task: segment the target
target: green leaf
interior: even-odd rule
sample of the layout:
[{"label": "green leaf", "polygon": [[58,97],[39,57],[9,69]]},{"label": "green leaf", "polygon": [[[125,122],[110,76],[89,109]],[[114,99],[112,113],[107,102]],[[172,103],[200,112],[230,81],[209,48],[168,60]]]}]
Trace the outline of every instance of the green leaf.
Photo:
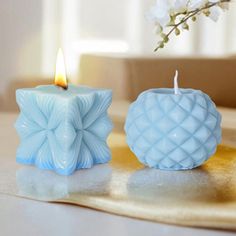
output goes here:
[{"label": "green leaf", "polygon": [[164,48],[164,42],[162,41],[159,42],[159,47],[162,48]]},{"label": "green leaf", "polygon": [[210,12],[209,10],[205,10],[204,12],[203,10],[203,14],[207,17],[209,17],[211,13]]},{"label": "green leaf", "polygon": [[167,35],[165,33],[161,33],[161,37],[164,39]]},{"label": "green leaf", "polygon": [[164,43],[167,43],[169,41],[169,37],[167,36],[163,39]]},{"label": "green leaf", "polygon": [[173,15],[172,14],[171,19],[169,23],[171,25],[175,25],[176,17],[177,16]]},{"label": "green leaf", "polygon": [[175,30],[175,34],[176,36],[180,35],[181,31],[177,28]]},{"label": "green leaf", "polygon": [[185,30],[189,30],[189,26],[185,21],[182,25],[182,28]]}]

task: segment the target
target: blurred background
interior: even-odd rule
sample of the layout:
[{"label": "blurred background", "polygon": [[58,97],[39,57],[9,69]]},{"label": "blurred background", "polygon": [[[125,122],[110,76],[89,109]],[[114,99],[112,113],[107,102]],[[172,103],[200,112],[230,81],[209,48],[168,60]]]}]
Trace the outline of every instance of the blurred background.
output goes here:
[{"label": "blurred background", "polygon": [[[183,86],[196,86],[206,91],[210,88],[209,93],[219,101],[219,105],[236,106],[236,98],[231,104],[227,101],[224,105],[216,96],[223,96],[223,90],[210,91],[213,84],[221,90],[222,82],[209,82],[217,77],[225,77],[218,71],[223,71],[231,76],[229,80],[230,90],[233,86],[232,82],[236,76],[234,55],[236,55],[236,3],[232,1],[229,11],[224,12],[217,23],[213,22],[205,17],[200,18],[197,22],[192,24],[189,32],[185,32],[171,41],[164,50],[154,54],[153,50],[156,45],[157,39],[153,31],[153,25],[144,17],[148,10],[155,2],[154,0],[43,0],[0,0],[0,27],[1,31],[0,42],[0,97],[0,101],[3,107],[5,93],[12,81],[22,81],[22,86],[31,86],[24,81],[33,81],[48,80],[54,77],[57,48],[62,47],[64,52],[68,76],[73,83],[81,82],[85,84],[108,87],[115,81],[118,97],[122,99],[133,99],[142,90],[152,86],[170,86],[169,82],[155,83],[155,79],[163,81],[172,76],[177,66],[181,70],[183,78],[194,77],[194,84],[183,82]],[[134,75],[142,65],[144,69],[138,73],[141,81],[148,78],[154,82],[140,87],[130,96],[135,85],[139,84]],[[210,81],[197,84],[199,80],[207,75]],[[202,61],[210,64],[200,72],[203,65]],[[13,93],[20,84],[16,84],[11,88]],[[128,88],[128,80],[132,80],[133,85]],[[195,57],[197,61],[188,65]],[[152,61],[143,61],[138,63],[145,58]],[[126,66],[133,64],[131,69]],[[119,61],[124,59],[124,65]],[[169,69],[165,64],[171,64]],[[206,62],[204,58],[210,58]],[[111,72],[107,68],[113,68]],[[219,58],[224,61],[218,62]],[[187,60],[181,61],[184,57]],[[230,58],[228,62],[225,58]],[[218,70],[215,65],[219,65]]]}]

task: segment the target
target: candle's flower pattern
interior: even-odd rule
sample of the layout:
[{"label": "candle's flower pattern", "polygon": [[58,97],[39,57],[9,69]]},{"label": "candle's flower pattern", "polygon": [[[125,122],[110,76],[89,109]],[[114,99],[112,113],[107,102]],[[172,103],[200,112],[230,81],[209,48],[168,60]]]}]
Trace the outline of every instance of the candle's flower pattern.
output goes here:
[{"label": "candle's flower pattern", "polygon": [[25,90],[17,90],[17,102],[21,111],[19,116],[15,124],[15,127],[20,137],[21,141],[17,151],[17,161],[26,164],[33,164],[42,169],[48,169],[55,170],[58,174],[68,175],[72,173],[77,169],[89,168],[96,164],[105,163],[109,161],[111,157],[110,150],[106,143],[106,139],[111,131],[113,126],[111,121],[107,114],[107,110],[111,103],[111,91],[102,91],[98,90],[95,92],[63,99],[59,99],[54,95],[35,93]]},{"label": "candle's flower pattern", "polygon": [[150,8],[150,10],[147,15],[147,17],[150,21],[154,23],[155,27],[155,31],[161,39],[158,44],[156,50],[164,47],[169,40],[170,36],[174,31],[177,36],[181,33],[181,29],[185,30],[189,30],[189,23],[192,19],[192,21],[196,21],[197,17],[202,14],[210,18],[214,21],[217,21],[220,15],[221,11],[227,9],[230,0],[156,0],[156,4]]},{"label": "candle's flower pattern", "polygon": [[209,96],[200,91],[188,89],[180,89],[182,95],[174,95],[171,88],[166,94],[160,90],[160,93],[152,90],[143,92],[134,103],[130,106],[126,121],[125,128],[127,136],[127,142],[132,151],[136,154],[140,162],[150,167],[172,170],[191,169],[196,167],[202,164],[211,156],[215,153],[217,145],[221,142],[221,116]]}]

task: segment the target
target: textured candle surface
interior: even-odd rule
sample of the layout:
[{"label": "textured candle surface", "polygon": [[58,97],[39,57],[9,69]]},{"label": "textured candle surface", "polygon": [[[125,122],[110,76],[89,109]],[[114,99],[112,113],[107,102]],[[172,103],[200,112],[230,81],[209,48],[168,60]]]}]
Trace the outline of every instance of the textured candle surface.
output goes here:
[{"label": "textured candle surface", "polygon": [[216,109],[214,104],[208,95],[198,90],[186,89],[180,89],[181,94],[175,95],[172,89],[154,89],[143,92],[138,98],[130,107],[125,125],[125,129],[127,136],[127,143],[131,149],[142,163],[150,167],[171,170],[192,169],[202,164],[211,156],[215,153],[217,145],[221,140],[221,115]]},{"label": "textured candle surface", "polygon": [[64,90],[56,86],[52,85],[50,86],[41,86],[30,89],[21,89],[17,90],[16,95],[17,102],[21,111],[15,125],[17,131],[20,137],[21,141],[17,151],[17,162],[25,164],[33,164],[42,169],[47,169],[54,170],[60,174],[67,175],[71,174],[77,169],[89,168],[96,164],[107,163],[111,157],[110,150],[106,143],[107,138],[112,129],[112,123],[107,114],[107,110],[111,103],[112,98],[112,94],[111,90],[94,89],[86,87],[80,87],[69,85],[68,90]]}]

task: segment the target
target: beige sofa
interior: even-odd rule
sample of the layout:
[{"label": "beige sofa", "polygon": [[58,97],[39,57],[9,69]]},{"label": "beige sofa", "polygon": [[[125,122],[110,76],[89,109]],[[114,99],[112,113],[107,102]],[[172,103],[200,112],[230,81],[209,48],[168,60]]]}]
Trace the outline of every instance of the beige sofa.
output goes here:
[{"label": "beige sofa", "polygon": [[199,89],[209,94],[218,106],[232,107],[236,108],[236,58],[223,58],[219,59],[211,58],[169,58],[147,57],[135,57],[106,55],[83,55],[81,59],[80,70],[80,83],[98,87],[108,87],[114,89],[114,100],[124,100],[133,101],[141,91],[151,88],[158,87],[173,87],[173,77],[176,69],[180,71],[179,82],[180,87]]}]

